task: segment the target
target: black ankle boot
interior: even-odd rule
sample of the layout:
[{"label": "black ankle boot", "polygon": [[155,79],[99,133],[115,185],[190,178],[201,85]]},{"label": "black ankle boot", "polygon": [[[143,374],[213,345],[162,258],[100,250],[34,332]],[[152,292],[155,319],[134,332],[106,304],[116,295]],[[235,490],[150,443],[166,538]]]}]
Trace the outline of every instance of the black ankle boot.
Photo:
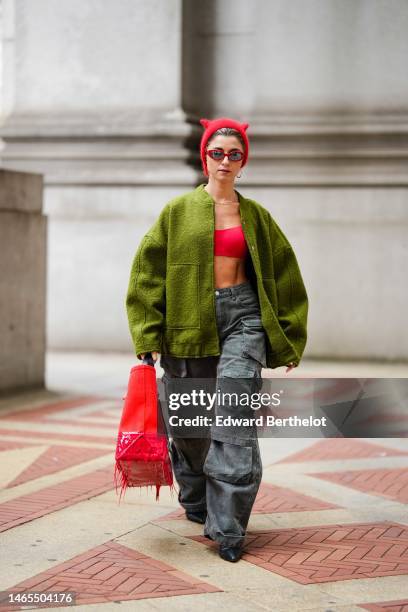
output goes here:
[{"label": "black ankle boot", "polygon": [[219,548],[219,556],[223,559],[230,562],[237,562],[241,558],[243,550],[241,546],[236,546],[234,547],[221,544]]},{"label": "black ankle boot", "polygon": [[207,512],[205,511],[186,511],[186,516],[188,520],[201,524],[203,524],[206,522]]}]

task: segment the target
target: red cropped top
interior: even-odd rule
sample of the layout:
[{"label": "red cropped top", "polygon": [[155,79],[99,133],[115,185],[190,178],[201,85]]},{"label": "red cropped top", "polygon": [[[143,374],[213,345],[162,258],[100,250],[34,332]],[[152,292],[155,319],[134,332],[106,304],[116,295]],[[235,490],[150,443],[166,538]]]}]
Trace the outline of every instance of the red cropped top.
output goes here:
[{"label": "red cropped top", "polygon": [[217,230],[214,231],[214,255],[220,255],[241,258],[245,258],[248,249],[246,243],[244,234],[241,225],[229,228]]}]

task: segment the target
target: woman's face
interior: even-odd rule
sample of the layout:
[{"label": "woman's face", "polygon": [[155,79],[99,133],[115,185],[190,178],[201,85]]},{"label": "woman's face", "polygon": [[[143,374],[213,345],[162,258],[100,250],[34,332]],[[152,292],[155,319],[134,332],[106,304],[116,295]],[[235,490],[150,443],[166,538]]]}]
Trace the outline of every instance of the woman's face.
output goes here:
[{"label": "woman's face", "polygon": [[[237,174],[239,173],[242,166],[242,160],[238,161],[230,161],[228,157],[225,155],[223,159],[219,161],[214,160],[207,154],[206,159],[209,178],[224,182],[234,182]],[[217,135],[208,142],[207,147],[207,151],[213,149],[218,149],[222,150],[226,153],[228,153],[234,150],[238,150],[244,153],[244,148],[238,139],[234,136],[229,136]]]}]

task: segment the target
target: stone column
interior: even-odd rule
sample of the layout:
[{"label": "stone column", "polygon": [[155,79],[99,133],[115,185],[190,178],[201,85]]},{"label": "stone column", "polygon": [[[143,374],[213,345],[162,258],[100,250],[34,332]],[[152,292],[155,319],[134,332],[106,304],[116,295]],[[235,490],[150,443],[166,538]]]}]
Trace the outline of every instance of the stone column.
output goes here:
[{"label": "stone column", "polygon": [[49,218],[49,284],[47,330],[50,348],[132,350],[125,309],[125,297],[132,258],[141,238],[170,198],[194,186],[197,173],[189,164],[188,139],[192,130],[181,107],[181,0],[151,0],[147,2],[99,0],[39,0],[33,3],[19,0],[6,0],[4,7],[4,114],[1,134],[6,144],[1,160],[5,167],[44,172],[45,210]]},{"label": "stone column", "polygon": [[408,284],[401,281],[401,273],[408,265],[408,81],[406,77],[408,6],[404,0],[362,0],[354,1],[332,0],[253,0],[210,0],[202,3],[186,3],[185,38],[185,108],[193,115],[227,115],[250,123],[251,157],[240,183],[242,192],[262,203],[282,227],[295,249],[310,297],[309,339],[305,355],[318,358],[408,359],[408,328],[405,315],[408,296]]},{"label": "stone column", "polygon": [[45,355],[46,277],[46,218],[42,214],[42,177],[38,175],[0,170],[0,242],[1,246],[0,269],[0,392],[44,386]]}]

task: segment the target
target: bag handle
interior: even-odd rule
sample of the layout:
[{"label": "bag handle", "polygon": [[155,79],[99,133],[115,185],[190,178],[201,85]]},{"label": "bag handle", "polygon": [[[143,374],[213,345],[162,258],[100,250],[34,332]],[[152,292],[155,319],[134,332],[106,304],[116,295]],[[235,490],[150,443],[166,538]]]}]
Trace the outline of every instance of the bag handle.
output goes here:
[{"label": "bag handle", "polygon": [[147,352],[149,353],[146,353],[142,361],[142,363],[146,365],[150,365],[154,367],[155,363],[152,357],[152,356],[151,352]]},{"label": "bag handle", "polygon": [[[151,352],[147,353],[146,353],[144,358],[142,360],[142,364],[145,365],[150,365],[154,367],[155,364],[153,359],[152,356]],[[122,398],[122,400],[126,400],[127,394],[125,394]]]}]

